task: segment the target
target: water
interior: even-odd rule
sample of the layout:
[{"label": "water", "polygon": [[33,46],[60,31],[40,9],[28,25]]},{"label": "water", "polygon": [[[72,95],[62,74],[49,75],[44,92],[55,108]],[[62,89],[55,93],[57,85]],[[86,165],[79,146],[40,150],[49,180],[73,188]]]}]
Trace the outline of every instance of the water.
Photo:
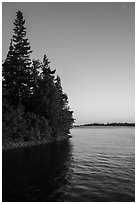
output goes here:
[{"label": "water", "polygon": [[19,201],[33,201],[55,201],[76,202],[85,201],[94,202],[92,201],[105,202],[109,201],[112,202],[123,201],[134,202],[135,200],[135,151],[134,147],[135,139],[135,127],[86,127],[84,128],[75,128],[71,130],[73,138],[68,141],[56,144],[45,145],[17,150],[7,151],[9,152],[3,152],[3,196],[2,194],[3,201]]}]

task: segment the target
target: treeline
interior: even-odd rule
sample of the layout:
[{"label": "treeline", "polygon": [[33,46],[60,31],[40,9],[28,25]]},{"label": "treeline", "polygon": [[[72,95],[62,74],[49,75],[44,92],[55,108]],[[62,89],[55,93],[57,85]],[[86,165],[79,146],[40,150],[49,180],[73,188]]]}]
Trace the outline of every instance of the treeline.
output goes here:
[{"label": "treeline", "polygon": [[75,125],[74,127],[88,126],[135,126],[135,123],[125,123],[127,122],[123,123],[117,123],[113,122],[115,123],[92,123],[81,125]]},{"label": "treeline", "polygon": [[2,73],[3,77],[2,86],[2,117],[3,123],[2,127],[3,133],[3,146],[10,142],[31,141],[35,141],[49,139],[56,140],[56,138],[63,136],[69,133],[70,128],[71,128],[74,121],[73,117],[73,113],[68,105],[68,97],[63,91],[61,84],[60,76],[55,76],[56,70],[51,70],[49,65],[50,63],[46,55],[44,55],[43,61],[35,60],[30,60],[31,49],[30,44],[26,36],[26,29],[24,25],[25,23],[22,12],[18,11],[16,14],[16,18],[14,22],[14,34],[11,40],[7,56],[2,65]]}]

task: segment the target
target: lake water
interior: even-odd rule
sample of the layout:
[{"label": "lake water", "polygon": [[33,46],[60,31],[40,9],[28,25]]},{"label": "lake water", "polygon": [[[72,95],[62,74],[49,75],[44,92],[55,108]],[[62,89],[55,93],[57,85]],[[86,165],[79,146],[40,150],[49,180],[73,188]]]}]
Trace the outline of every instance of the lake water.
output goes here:
[{"label": "lake water", "polygon": [[70,131],[73,138],[68,141],[62,142],[57,144],[43,145],[16,150],[11,150],[3,153],[3,164],[2,168],[3,178],[2,176],[3,182],[2,189],[3,193],[2,198],[3,201],[23,201],[38,201],[55,201],[76,202],[85,201],[92,202],[96,201],[100,202],[135,201],[135,127],[84,127],[82,128],[74,128]]}]

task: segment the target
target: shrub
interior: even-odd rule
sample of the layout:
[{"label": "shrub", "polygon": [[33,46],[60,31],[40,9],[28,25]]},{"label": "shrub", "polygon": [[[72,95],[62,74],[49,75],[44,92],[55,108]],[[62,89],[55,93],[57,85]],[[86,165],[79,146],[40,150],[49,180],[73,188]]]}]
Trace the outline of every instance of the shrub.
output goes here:
[{"label": "shrub", "polygon": [[2,126],[3,136],[3,145],[10,142],[21,142],[41,140],[45,139],[49,139],[51,134],[51,129],[48,123],[48,119],[47,121],[44,117],[40,117],[33,113],[28,113],[30,112],[25,113],[24,107],[21,105],[16,108],[14,108],[8,104],[9,103],[5,100],[3,100],[3,116],[2,118],[3,122]]}]

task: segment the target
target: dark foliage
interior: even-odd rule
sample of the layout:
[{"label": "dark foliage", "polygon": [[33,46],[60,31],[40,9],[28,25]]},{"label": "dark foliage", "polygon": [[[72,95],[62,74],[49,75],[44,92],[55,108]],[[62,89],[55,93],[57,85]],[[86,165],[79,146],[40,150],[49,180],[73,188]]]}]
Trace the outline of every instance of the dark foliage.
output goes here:
[{"label": "dark foliage", "polygon": [[42,140],[48,138],[56,139],[57,137],[64,136],[64,134],[68,134],[71,127],[74,121],[72,114],[73,114],[68,105],[68,99],[67,95],[63,92],[59,76],[55,77],[56,70],[51,70],[49,65],[50,63],[46,55],[44,55],[43,62],[36,60],[31,61],[30,57],[31,49],[27,38],[26,37],[26,28],[24,27],[25,21],[23,18],[22,12],[18,10],[14,24],[15,25],[13,38],[11,40],[8,53],[2,67],[3,69],[3,81],[2,85],[3,91],[3,144],[5,144],[9,141],[19,141]]}]

